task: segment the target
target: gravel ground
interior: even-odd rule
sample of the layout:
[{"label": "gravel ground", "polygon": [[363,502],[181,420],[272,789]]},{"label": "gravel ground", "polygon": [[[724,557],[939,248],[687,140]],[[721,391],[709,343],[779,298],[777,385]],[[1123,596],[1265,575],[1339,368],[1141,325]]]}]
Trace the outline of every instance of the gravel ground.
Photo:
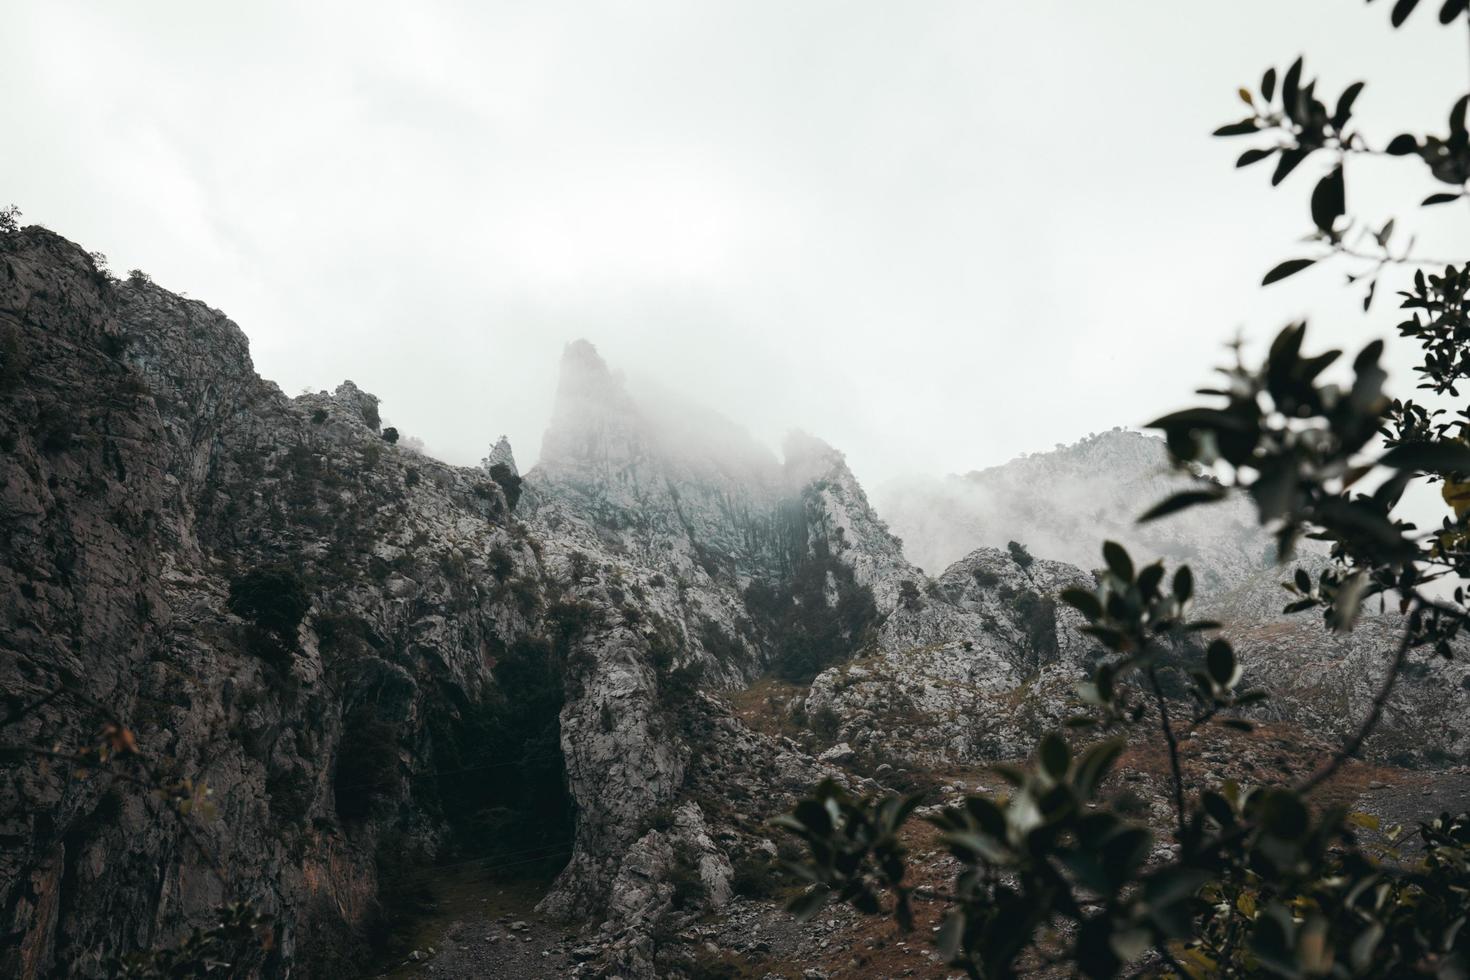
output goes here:
[{"label": "gravel ground", "polygon": [[[775,978],[888,976],[922,978],[950,977],[929,946],[932,911],[922,908],[917,932],[902,935],[888,922],[866,919],[840,907],[828,909],[812,923],[798,924],[774,903],[737,900],[718,917],[690,927],[679,938],[706,961],[736,965],[746,972],[731,975]],[[570,976],[578,960],[578,951],[591,952],[572,927],[539,919],[532,910],[549,882],[499,882],[470,876],[443,884],[438,910],[415,932],[418,959],[404,959],[372,975],[396,978],[421,977],[545,980]],[[1470,766],[1432,772],[1374,769],[1356,776],[1352,789],[1342,788],[1338,800],[1381,819],[1384,828],[1400,823],[1409,836],[1419,820],[1445,811],[1460,812],[1470,807]],[[918,847],[939,879],[954,872],[947,859],[926,849],[927,840]]]}]

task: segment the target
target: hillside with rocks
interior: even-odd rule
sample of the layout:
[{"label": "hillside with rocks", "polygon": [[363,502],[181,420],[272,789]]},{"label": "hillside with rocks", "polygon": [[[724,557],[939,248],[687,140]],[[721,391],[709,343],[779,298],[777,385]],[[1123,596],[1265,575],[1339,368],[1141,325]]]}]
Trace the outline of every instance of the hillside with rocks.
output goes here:
[{"label": "hillside with rocks", "polygon": [[1194,562],[1206,592],[1227,588],[1274,564],[1274,542],[1258,525],[1251,504],[1237,497],[1139,525],[1136,520],[1143,510],[1189,484],[1188,476],[1171,466],[1163,439],[1115,428],[1050,451],[1026,455],[999,466],[942,478],[911,477],[884,485],[878,503],[913,561],[935,575],[979,547],[1005,548],[1011,539],[1023,543],[1034,555],[1090,569],[1098,563],[1098,541],[1117,540],[1137,554]]},{"label": "hillside with rocks", "polygon": [[[1157,441],[1118,431],[965,478],[913,483],[884,506],[893,534],[836,448],[796,432],[776,454],[712,412],[640,395],[584,340],[567,345],[538,462],[524,473],[503,436],[478,467],[451,467],[384,436],[376,398],[352,383],[292,398],[254,372],[245,334],[223,314],[146,280],[110,278],[83,249],[42,228],[0,233],[0,745],[0,976],[107,976],[112,956],[176,944],[236,901],[264,914],[247,976],[359,976],[391,965],[455,976],[703,977],[743,956],[778,976],[858,975],[884,958],[848,917],[798,927],[778,906],[791,892],[768,821],[824,777],[862,792],[920,788],[953,795],[995,761],[1017,759],[1075,708],[1074,685],[1103,653],[1057,592],[1090,582],[1099,540],[1114,533],[1142,557],[1193,562],[1245,657],[1248,680],[1274,695],[1257,713],[1278,744],[1301,736],[1316,751],[1359,718],[1376,690],[1391,619],[1373,619],[1343,640],[1275,611],[1278,575],[1250,513],[1235,501],[1139,529],[1130,515],[1174,484]],[[1395,692],[1371,754],[1387,773],[1462,763],[1470,749],[1466,667],[1459,660],[1418,663]],[[457,908],[433,954],[411,937],[448,881],[467,888],[495,917]],[[511,911],[498,888],[529,875],[537,883]],[[1152,794],[1157,759],[1117,777]]]}]

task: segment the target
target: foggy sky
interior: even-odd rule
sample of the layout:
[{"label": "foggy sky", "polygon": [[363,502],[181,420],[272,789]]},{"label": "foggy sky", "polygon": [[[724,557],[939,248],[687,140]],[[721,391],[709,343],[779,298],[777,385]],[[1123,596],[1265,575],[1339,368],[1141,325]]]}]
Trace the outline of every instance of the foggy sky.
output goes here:
[{"label": "foggy sky", "polygon": [[[373,3],[3,2],[0,67],[0,202],[165,285],[224,310],[248,332],[257,369],[292,394],[352,380],[383,398],[383,418],[445,458],[471,464],[505,431],[525,468],[533,461],[549,412],[562,345],[585,335],[615,367],[647,375],[734,417],[771,446],[797,425],[844,449],[862,480],[975,469],[1182,406],[1236,331],[1260,338],[1295,316],[1310,314],[1309,348],[1391,334],[1390,303],[1364,317],[1336,271],[1314,270],[1263,292],[1255,284],[1309,229],[1310,163],[1274,192],[1265,169],[1232,170],[1243,142],[1210,139],[1210,129],[1244,114],[1234,90],[1303,52],[1329,94],[1367,78],[1357,114],[1380,143],[1403,128],[1436,131],[1470,78],[1463,30],[1442,30],[1425,8],[1399,33],[1387,28],[1388,7],[1341,0],[1054,2],[839,2]],[[1349,209],[1419,227],[1425,253],[1470,254],[1462,209],[1418,212],[1413,204],[1434,188],[1415,161],[1363,160],[1349,170]]]}]

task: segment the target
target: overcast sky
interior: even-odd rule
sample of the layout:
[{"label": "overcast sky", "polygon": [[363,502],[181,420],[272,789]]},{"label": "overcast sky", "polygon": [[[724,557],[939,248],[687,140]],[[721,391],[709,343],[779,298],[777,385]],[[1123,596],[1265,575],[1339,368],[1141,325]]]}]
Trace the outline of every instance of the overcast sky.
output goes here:
[{"label": "overcast sky", "polygon": [[[1449,106],[1470,82],[1463,29],[1442,30],[1428,8],[1397,33],[1387,27],[1388,5],[1329,0],[1204,3],[1173,0],[762,2],[240,3],[3,0],[0,67],[0,198],[33,220],[227,312],[249,334],[257,369],[291,393],[352,380],[383,398],[383,417],[453,462],[473,462],[504,431],[527,466],[540,446],[563,344],[588,337],[616,368],[649,375],[730,415],[775,446],[789,427],[803,427],[845,450],[863,480],[973,469],[1182,406],[1234,332],[1260,337],[1296,315],[1311,314],[1319,343],[1356,344],[1397,322],[1386,302],[1365,319],[1335,271],[1314,270],[1263,292],[1254,284],[1307,230],[1308,167],[1273,193],[1265,169],[1233,171],[1242,142],[1210,139],[1209,130],[1244,113],[1234,90],[1303,52],[1328,93],[1367,78],[1357,109],[1366,132],[1442,131]],[[1427,252],[1470,253],[1462,209],[1418,213],[1412,204],[1433,189],[1414,162],[1366,160],[1349,172],[1349,210],[1416,221]]]}]

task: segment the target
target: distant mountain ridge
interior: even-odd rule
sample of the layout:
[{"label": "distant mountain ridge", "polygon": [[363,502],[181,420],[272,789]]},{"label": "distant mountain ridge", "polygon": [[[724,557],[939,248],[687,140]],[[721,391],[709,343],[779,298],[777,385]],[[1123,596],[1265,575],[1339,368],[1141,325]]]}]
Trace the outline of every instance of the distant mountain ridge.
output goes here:
[{"label": "distant mountain ridge", "polygon": [[906,555],[933,576],[979,547],[1004,548],[1011,539],[1026,545],[1032,554],[1089,569],[1098,566],[1101,541],[1115,539],[1146,561],[1161,557],[1173,562],[1190,562],[1205,589],[1234,587],[1274,562],[1273,539],[1259,528],[1249,502],[1239,496],[1140,525],[1136,520],[1146,509],[1188,484],[1188,477],[1171,467],[1163,439],[1123,429],[1114,429],[1047,452],[1026,455],[999,466],[941,478],[914,477],[888,483],[876,493],[880,511],[903,542]]}]

